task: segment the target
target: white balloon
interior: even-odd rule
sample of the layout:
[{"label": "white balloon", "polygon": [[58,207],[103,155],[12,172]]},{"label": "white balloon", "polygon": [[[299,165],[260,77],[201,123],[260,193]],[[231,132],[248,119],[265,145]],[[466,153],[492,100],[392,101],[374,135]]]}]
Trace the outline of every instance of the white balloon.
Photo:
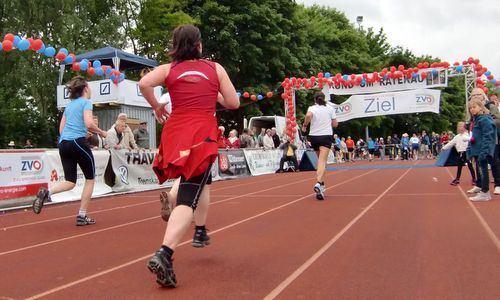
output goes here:
[{"label": "white balloon", "polygon": [[165,109],[169,115],[172,111],[172,106],[171,99],[169,93],[166,93],[162,95],[159,100],[159,103],[163,104],[163,103],[167,104],[165,105]]}]

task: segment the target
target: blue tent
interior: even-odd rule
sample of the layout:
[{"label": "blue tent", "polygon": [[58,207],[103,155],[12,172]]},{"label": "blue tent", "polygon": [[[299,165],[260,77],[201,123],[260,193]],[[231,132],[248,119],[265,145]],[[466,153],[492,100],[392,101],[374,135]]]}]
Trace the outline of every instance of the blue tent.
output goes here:
[{"label": "blue tent", "polygon": [[90,61],[98,60],[104,65],[110,65],[114,67],[114,69],[125,70],[137,69],[141,69],[147,67],[155,67],[159,64],[154,60],[143,57],[129,53],[119,49],[109,46],[102,48],[98,49],[88,52],[77,55],[76,58],[77,61],[81,61],[82,59],[86,59]]}]

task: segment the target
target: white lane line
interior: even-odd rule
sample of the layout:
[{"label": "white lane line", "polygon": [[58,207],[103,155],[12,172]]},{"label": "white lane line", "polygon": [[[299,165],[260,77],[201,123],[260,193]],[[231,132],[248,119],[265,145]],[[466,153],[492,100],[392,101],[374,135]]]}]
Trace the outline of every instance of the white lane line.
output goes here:
[{"label": "white lane line", "polygon": [[[491,240],[496,247],[498,252],[500,253],[500,241],[499,239],[481,214],[471,200],[469,200],[469,196],[464,191],[461,186],[458,186],[459,189],[465,200],[477,218]],[[453,179],[454,177],[451,173],[447,167],[446,170]],[[479,202],[478,205],[480,205]]]},{"label": "white lane line", "polygon": [[358,220],[362,217],[391,189],[412,169],[407,169],[400,177],[383,192],[360,213],[352,220],[336,235],[322,247],[314,254],[302,265],[297,269],[274,289],[264,298],[265,300],[274,299],[287,287],[304,272],[324,253],[333,245],[350,229],[355,225]]}]

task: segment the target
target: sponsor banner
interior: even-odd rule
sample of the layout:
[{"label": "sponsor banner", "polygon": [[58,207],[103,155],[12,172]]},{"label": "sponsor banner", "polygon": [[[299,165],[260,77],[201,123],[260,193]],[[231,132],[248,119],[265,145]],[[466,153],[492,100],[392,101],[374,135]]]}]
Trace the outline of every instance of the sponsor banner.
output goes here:
[{"label": "sponsor banner", "polygon": [[250,173],[254,176],[275,173],[279,168],[279,164],[280,160],[283,155],[283,150],[279,149],[268,150],[258,149],[245,149],[244,152],[247,163],[248,161],[248,166]]},{"label": "sponsor banner", "polygon": [[[448,83],[447,70],[443,68],[436,68],[434,69],[423,69],[417,74],[409,78],[404,77],[393,79],[387,77],[379,81],[381,82],[368,83],[366,80],[362,81],[360,85],[346,84],[334,84],[331,86],[327,85],[322,89],[326,96],[330,94],[339,95],[354,95],[372,93],[376,93],[392,91],[397,91],[417,89],[425,89],[439,87],[446,87]],[[423,72],[427,74],[426,76],[422,76]]]},{"label": "sponsor banner", "polygon": [[328,103],[334,107],[338,121],[341,122],[352,119],[385,115],[402,114],[424,112],[430,112],[439,113],[440,101],[440,90],[423,89],[421,90],[416,90],[365,95],[356,95],[352,96],[346,101],[339,105],[331,103]]},{"label": "sponsor banner", "polygon": [[35,194],[39,187],[47,187],[48,177],[49,172],[45,160],[45,151],[2,151],[0,158],[0,199],[8,199],[31,196]]},{"label": "sponsor banner", "polygon": [[113,170],[116,176],[113,191],[117,192],[132,191],[141,191],[159,188],[172,187],[174,180],[169,180],[160,185],[156,175],[151,168],[155,157],[156,151],[147,150],[143,151],[113,150],[110,150],[111,156],[111,162]]},{"label": "sponsor banner", "polygon": [[218,169],[218,174],[220,179],[225,179],[242,177],[251,175],[247,165],[244,150],[219,150],[219,153],[217,161]]},{"label": "sponsor banner", "polygon": [[[111,188],[105,184],[104,175],[109,159],[109,152],[106,150],[94,150],[93,153],[95,164],[95,183],[92,196],[96,196],[106,194],[112,192]],[[49,182],[49,188],[53,187],[56,184],[65,180],[63,168],[58,150],[48,150],[46,153],[46,167],[49,172],[50,180],[46,180]],[[52,202],[63,202],[77,200],[81,199],[81,194],[83,190],[85,179],[81,169],[77,166],[77,180],[76,185],[72,190],[56,194],[51,196]]]}]

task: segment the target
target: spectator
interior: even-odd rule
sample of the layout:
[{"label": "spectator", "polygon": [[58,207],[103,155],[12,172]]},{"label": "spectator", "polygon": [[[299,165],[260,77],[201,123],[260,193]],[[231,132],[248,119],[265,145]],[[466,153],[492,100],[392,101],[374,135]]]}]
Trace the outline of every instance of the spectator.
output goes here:
[{"label": "spectator", "polygon": [[228,149],[239,149],[240,147],[240,140],[237,135],[237,131],[236,129],[232,129],[229,133],[229,136],[227,140],[226,141],[226,145]]},{"label": "spectator", "polygon": [[127,124],[128,116],[124,113],[120,113],[117,118],[117,120],[121,120],[123,121],[125,125],[125,129],[123,132],[123,146],[128,149],[137,149],[138,147],[134,138],[134,134],[130,128]]},{"label": "spectator", "polygon": [[342,157],[344,162],[348,161],[349,159],[348,154],[349,156],[348,149],[346,143],[345,137],[342,137],[341,140],[341,147]]},{"label": "spectator", "polygon": [[351,162],[354,162],[354,157],[355,143],[349,135],[346,140],[345,143],[347,147],[348,155],[349,159],[347,159]]},{"label": "spectator", "polygon": [[122,149],[126,149],[131,150],[124,142],[126,127],[125,121],[122,119],[118,119],[115,123],[107,132],[107,136],[105,140],[105,143],[108,148],[118,150]]},{"label": "spectator", "polygon": [[488,114],[489,112],[485,107],[483,101],[473,97],[469,104],[469,108],[472,119],[472,135],[467,150],[468,157],[472,157],[476,162],[476,175],[477,179],[475,187],[468,191],[468,193],[478,193],[476,196],[468,198],[472,201],[487,201],[491,200],[491,196],[489,192],[489,177],[488,164],[493,165],[493,159],[495,150],[496,128],[492,117]]},{"label": "spectator", "polygon": [[218,127],[219,131],[219,135],[217,139],[218,147],[219,148],[227,149],[227,141],[224,135],[225,129],[223,126],[220,126]]},{"label": "spectator", "polygon": [[15,149],[15,143],[12,139],[8,144],[8,149]]},{"label": "spectator", "polygon": [[336,160],[338,163],[342,161],[341,140],[336,133],[333,137],[334,139],[334,151],[336,159]]},{"label": "spectator", "polygon": [[431,145],[432,143],[432,154],[435,158],[438,155],[441,149],[439,134],[432,132]]},{"label": "spectator", "polygon": [[371,137],[368,137],[367,144],[368,151],[369,157],[369,161],[372,161],[375,151],[375,141],[373,141]]},{"label": "spectator", "polygon": [[425,159],[432,159],[432,154],[430,153],[431,145],[431,141],[429,137],[426,133],[426,131],[422,131],[421,140],[421,150],[422,154]]},{"label": "spectator", "polygon": [[134,138],[137,144],[137,146],[143,149],[150,149],[150,138],[149,133],[147,129],[147,125],[148,125],[147,121],[143,120],[139,123],[139,128],[138,128],[133,132]]},{"label": "spectator", "polygon": [[272,130],[267,128],[265,136],[263,138],[263,145],[264,149],[274,149],[274,142],[272,136]]},{"label": "spectator", "polygon": [[280,173],[284,172],[284,162],[292,162],[294,165],[293,170],[298,173],[298,163],[295,151],[298,148],[293,144],[292,144],[287,136],[284,136],[284,143],[279,146],[280,147],[278,148],[283,150],[283,155],[281,159],[280,160],[280,166],[277,172]]},{"label": "spectator", "polygon": [[458,154],[457,172],[455,178],[450,184],[455,186],[459,184],[460,182],[461,173],[463,165],[467,163],[474,185],[476,181],[475,174],[471,160],[467,159],[466,150],[468,146],[469,139],[469,135],[465,127],[465,122],[458,122],[457,127],[457,135],[447,144],[443,148],[443,150],[447,150],[454,146],[455,146]]},{"label": "spectator", "polygon": [[264,137],[266,136],[266,132],[267,132],[266,128],[261,128],[261,132],[258,137],[258,147],[264,147]]},{"label": "spectator", "polygon": [[[97,133],[88,131],[86,139],[88,144],[91,149],[95,149],[104,148],[105,144],[103,138],[98,134]],[[97,116],[93,116],[93,121],[95,126],[98,127],[98,118]]]},{"label": "spectator", "polygon": [[252,137],[254,141],[253,145],[255,146],[253,147],[260,147],[259,142],[259,135],[257,127],[254,126],[250,132]]},{"label": "spectator", "polygon": [[274,148],[278,148],[280,146],[281,142],[279,135],[278,135],[275,127],[274,127],[272,128],[271,129],[272,137],[274,145]]},{"label": "spectator", "polygon": [[402,135],[401,142],[402,160],[409,160],[410,142],[409,136],[406,132]]},{"label": "spectator", "polygon": [[383,160],[384,160],[385,156],[385,144],[383,136],[378,139],[378,148],[380,155],[380,159]]},{"label": "spectator", "polygon": [[26,141],[24,147],[26,149],[30,149],[34,148],[33,143],[32,145],[32,140],[30,139],[26,139]]},{"label": "spectator", "polygon": [[252,132],[246,128],[244,128],[242,133],[240,137],[240,148],[253,148],[255,147],[255,143],[253,137],[251,136]]},{"label": "spectator", "polygon": [[410,138],[410,142],[412,153],[412,159],[414,160],[418,160],[418,156],[420,145],[420,140],[417,136],[416,133],[413,133],[412,137]]},{"label": "spectator", "polygon": [[393,136],[391,140],[393,154],[394,160],[396,160],[398,159],[400,154],[399,155],[400,145],[400,139],[399,139],[397,134],[393,134]]}]

